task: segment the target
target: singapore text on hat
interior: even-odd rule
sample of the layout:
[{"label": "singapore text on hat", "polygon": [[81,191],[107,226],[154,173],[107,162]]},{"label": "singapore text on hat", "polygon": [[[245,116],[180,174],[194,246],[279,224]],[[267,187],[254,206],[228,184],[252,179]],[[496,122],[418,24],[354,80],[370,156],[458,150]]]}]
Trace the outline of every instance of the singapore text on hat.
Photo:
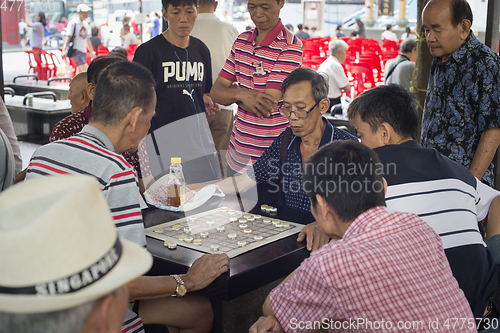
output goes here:
[{"label": "singapore text on hat", "polygon": [[8,189],[0,194],[0,254],[0,312],[19,313],[30,313],[56,311],[73,307],[95,300],[114,291],[123,285],[148,271],[152,264],[152,257],[145,249],[136,244],[118,237],[108,206],[94,178],[89,176],[49,176],[23,182]]},{"label": "singapore text on hat", "polygon": [[77,6],[77,12],[88,12],[92,9],[90,7],[85,4],[81,4]]}]

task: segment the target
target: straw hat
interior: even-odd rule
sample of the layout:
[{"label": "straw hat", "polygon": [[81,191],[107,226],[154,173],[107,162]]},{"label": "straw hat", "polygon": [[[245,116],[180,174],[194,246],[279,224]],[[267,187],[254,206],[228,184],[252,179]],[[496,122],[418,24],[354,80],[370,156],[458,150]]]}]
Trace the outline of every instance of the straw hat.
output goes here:
[{"label": "straw hat", "polygon": [[73,307],[98,299],[148,271],[152,264],[152,257],[145,249],[129,241],[117,238],[117,232],[108,207],[95,179],[89,176],[49,176],[23,182],[0,193],[0,312],[19,313],[31,313],[55,311]]}]

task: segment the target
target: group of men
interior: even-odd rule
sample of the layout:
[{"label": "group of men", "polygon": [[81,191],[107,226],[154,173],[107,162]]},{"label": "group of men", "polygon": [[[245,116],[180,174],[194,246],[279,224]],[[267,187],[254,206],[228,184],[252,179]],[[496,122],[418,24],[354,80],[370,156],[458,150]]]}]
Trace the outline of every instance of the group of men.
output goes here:
[{"label": "group of men", "polygon": [[[362,93],[349,105],[348,116],[361,140],[333,126],[323,117],[337,96],[328,90],[332,78],[301,67],[301,41],[283,26],[278,16],[285,0],[248,0],[246,5],[257,28],[236,36],[230,30],[215,36],[227,49],[217,52],[204,33],[209,29],[229,30],[212,17],[216,4],[201,1],[202,21],[195,0],[164,0],[162,13],[168,22],[168,30],[140,46],[132,63],[110,56],[95,59],[85,77],[77,77],[71,88],[86,85],[86,93],[75,93],[75,108],[88,104],[54,129],[51,143],[35,151],[23,182],[0,194],[0,247],[13,255],[0,257],[0,326],[10,332],[43,330],[64,320],[67,332],[94,332],[141,331],[142,323],[160,324],[179,331],[209,332],[214,318],[209,299],[192,291],[203,289],[231,266],[226,254],[205,255],[195,261],[186,275],[142,276],[152,263],[144,248],[145,240],[139,201],[139,178],[160,177],[173,154],[186,159],[185,172],[189,183],[220,179],[222,143],[229,130],[221,130],[221,141],[214,146],[209,119],[234,102],[238,108],[227,152],[227,178],[218,183],[228,193],[235,185],[240,192],[262,182],[277,188],[284,206],[312,213],[316,221],[305,225],[297,241],[306,239],[311,255],[269,295],[263,306],[263,315],[249,331],[309,332],[319,329],[354,331],[474,332],[492,327],[493,319],[498,317],[496,291],[500,283],[500,193],[485,184],[491,184],[490,162],[500,140],[497,126],[499,58],[476,39],[470,30],[472,14],[466,0],[431,0],[423,11],[423,27],[434,59],[422,125],[422,146],[416,142],[419,123],[415,102],[408,90],[397,85],[380,86]],[[136,154],[144,137],[147,163],[134,163],[129,154]],[[345,44],[332,42],[336,62],[341,63]],[[487,245],[477,223],[485,220]],[[215,123],[234,121],[224,113]],[[136,300],[130,310],[125,308],[128,298]],[[195,33],[208,43],[189,35],[199,23]],[[83,174],[95,177],[46,176]],[[298,188],[286,186],[293,183],[304,184]],[[483,318],[478,327],[474,318]]]}]

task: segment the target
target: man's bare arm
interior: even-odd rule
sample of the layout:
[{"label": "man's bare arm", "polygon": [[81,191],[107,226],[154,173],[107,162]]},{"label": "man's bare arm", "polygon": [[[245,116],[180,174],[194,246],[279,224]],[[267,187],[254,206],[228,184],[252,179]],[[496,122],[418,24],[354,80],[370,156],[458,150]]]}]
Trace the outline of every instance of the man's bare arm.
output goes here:
[{"label": "man's bare arm", "polygon": [[500,126],[495,128],[491,128],[485,131],[482,135],[477,148],[472,162],[469,168],[469,170],[476,178],[481,179],[492,161],[496,151],[500,143]]},{"label": "man's bare arm", "polygon": [[224,105],[229,105],[233,103],[237,103],[242,108],[246,111],[254,114],[262,118],[269,116],[276,110],[278,100],[281,96],[280,90],[266,89],[265,92],[260,92],[253,90],[239,87],[231,83],[233,82],[219,76],[211,89],[210,95],[214,102]]},{"label": "man's bare arm", "polygon": [[[208,254],[196,259],[186,274],[180,276],[185,283],[188,292],[199,290],[207,286],[220,275],[229,270],[229,257],[225,254]],[[129,295],[130,299],[150,299],[168,297],[174,294],[177,284],[175,280],[172,276],[142,276],[128,283]]]}]

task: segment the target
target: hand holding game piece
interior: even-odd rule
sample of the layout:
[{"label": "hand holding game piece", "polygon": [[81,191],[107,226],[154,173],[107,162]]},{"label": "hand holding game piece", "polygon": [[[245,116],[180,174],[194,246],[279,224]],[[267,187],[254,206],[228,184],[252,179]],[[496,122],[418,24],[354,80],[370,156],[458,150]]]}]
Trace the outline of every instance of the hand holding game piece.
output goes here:
[{"label": "hand holding game piece", "polygon": [[314,251],[318,249],[329,241],[329,237],[323,232],[316,222],[312,222],[305,226],[298,235],[297,242],[302,242],[305,238],[307,241],[307,249],[310,251]]},{"label": "hand holding game piece", "polygon": [[187,291],[196,291],[204,288],[214,281],[217,277],[228,270],[230,261],[228,256],[224,253],[220,254],[206,254],[195,260],[183,279],[186,285]]}]

